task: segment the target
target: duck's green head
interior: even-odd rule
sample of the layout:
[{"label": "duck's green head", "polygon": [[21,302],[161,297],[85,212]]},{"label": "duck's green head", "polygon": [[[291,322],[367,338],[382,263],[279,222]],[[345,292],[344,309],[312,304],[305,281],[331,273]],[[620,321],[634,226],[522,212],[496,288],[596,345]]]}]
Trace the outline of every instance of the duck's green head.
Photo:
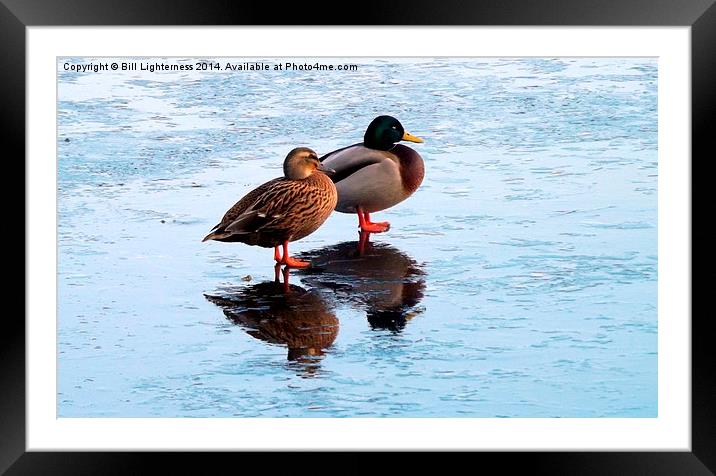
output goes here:
[{"label": "duck's green head", "polygon": [[369,125],[364,136],[364,145],[370,148],[380,150],[388,150],[392,148],[394,144],[403,140],[420,143],[424,140],[406,132],[402,125],[398,120],[391,116],[383,115],[375,118]]}]

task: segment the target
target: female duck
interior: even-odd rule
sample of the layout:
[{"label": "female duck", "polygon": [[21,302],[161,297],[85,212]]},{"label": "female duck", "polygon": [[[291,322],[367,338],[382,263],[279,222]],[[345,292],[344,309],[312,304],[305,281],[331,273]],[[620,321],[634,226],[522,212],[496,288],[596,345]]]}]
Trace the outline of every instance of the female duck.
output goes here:
[{"label": "female duck", "polygon": [[[316,153],[309,148],[299,147],[290,152],[283,163],[284,176],[267,182],[250,192],[228,210],[222,219],[202,241],[213,240],[231,242],[237,242],[269,248],[274,246],[274,259],[280,264],[298,268],[308,267],[310,263],[289,257],[287,244],[307,236],[319,228],[329,216],[337,204],[337,190],[331,179],[322,172],[328,170],[318,159]],[[279,252],[279,246],[283,246],[283,258]]]},{"label": "female duck", "polygon": [[406,132],[398,120],[390,116],[379,116],[371,122],[365,133],[363,142],[330,152],[320,159],[323,165],[336,171],[331,178],[335,182],[338,193],[337,211],[345,213],[357,213],[361,232],[383,232],[388,230],[391,225],[387,222],[370,222],[370,213],[387,209],[403,201],[415,192],[422,182],[424,175],[424,164],[420,155],[411,148],[396,143],[402,140],[419,143],[423,140]]}]

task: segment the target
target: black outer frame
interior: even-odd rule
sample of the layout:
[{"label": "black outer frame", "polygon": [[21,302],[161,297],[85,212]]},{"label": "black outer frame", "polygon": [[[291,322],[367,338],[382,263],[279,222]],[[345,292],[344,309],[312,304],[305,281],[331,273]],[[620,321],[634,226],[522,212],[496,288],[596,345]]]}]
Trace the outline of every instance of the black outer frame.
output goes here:
[{"label": "black outer frame", "polygon": [[[292,4],[284,1],[280,9],[271,2],[215,0],[153,0],[124,0],[121,4],[110,0],[0,0],[0,126],[3,150],[16,150],[16,155],[4,154],[5,159],[25,155],[25,26],[140,25],[549,25],[574,26],[691,26],[692,56],[692,159],[699,155],[702,164],[713,158],[713,121],[716,117],[716,6],[713,0],[486,0],[470,3],[457,0],[394,2],[365,1],[354,4],[350,15],[341,14],[350,7],[342,4],[321,8],[306,3]],[[716,385],[711,338],[707,325],[709,316],[692,312],[692,316],[679,316],[692,321],[692,452],[578,452],[480,453],[476,455],[482,468],[493,462],[506,469],[528,468],[531,474],[714,474],[716,470]],[[147,463],[160,463],[165,473],[174,468],[192,470],[191,458],[204,473],[210,458],[200,458],[178,453],[113,453],[25,452],[25,343],[23,321],[14,313],[4,319],[0,363],[0,474],[120,474],[150,472]],[[715,278],[712,255],[701,256],[692,271],[708,269],[708,278]],[[235,462],[233,454],[211,453],[211,461],[220,464]],[[695,288],[705,291],[710,281],[692,279],[692,301]],[[295,470],[300,457],[294,453],[284,460]],[[356,471],[364,457],[349,455]],[[277,469],[282,458],[272,458],[271,467]],[[692,184],[692,207],[710,199],[694,200]],[[374,470],[375,463],[368,459],[366,466]]]}]

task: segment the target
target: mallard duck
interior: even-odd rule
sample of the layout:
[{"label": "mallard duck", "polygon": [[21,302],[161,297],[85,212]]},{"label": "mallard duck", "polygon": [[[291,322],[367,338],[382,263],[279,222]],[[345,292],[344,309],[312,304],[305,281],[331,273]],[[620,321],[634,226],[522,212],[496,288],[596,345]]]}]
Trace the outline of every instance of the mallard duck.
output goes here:
[{"label": "mallard duck", "polygon": [[326,166],[336,171],[332,178],[338,191],[337,211],[345,213],[357,213],[361,231],[376,233],[386,231],[391,227],[388,222],[371,222],[370,213],[387,209],[401,202],[413,194],[421,184],[424,176],[424,164],[422,158],[415,150],[397,143],[401,140],[420,143],[424,140],[406,132],[400,122],[393,117],[384,115],[375,118],[369,125],[365,133],[363,142],[346,147],[326,154],[319,160]]},{"label": "mallard duck", "polygon": [[[308,267],[310,263],[289,257],[288,243],[307,236],[319,228],[335,208],[337,201],[337,192],[332,180],[323,172],[331,170],[319,162],[317,154],[309,148],[300,147],[292,150],[287,156],[283,164],[284,176],[267,182],[248,193],[224,214],[222,219],[202,241],[212,240],[230,242],[237,242],[269,248],[274,246],[274,258],[277,263],[298,268]],[[283,246],[283,257],[279,252],[279,246]]]}]

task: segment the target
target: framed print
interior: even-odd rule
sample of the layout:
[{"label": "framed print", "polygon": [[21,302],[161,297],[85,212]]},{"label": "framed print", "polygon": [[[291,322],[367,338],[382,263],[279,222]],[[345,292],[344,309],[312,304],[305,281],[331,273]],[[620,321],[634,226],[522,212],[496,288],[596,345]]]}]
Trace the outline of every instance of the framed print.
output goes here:
[{"label": "framed print", "polygon": [[93,2],[3,2],[0,19],[8,67],[2,75],[8,139],[26,158],[26,321],[8,326],[3,381],[5,385],[2,469],[16,475],[43,471],[44,466],[74,474],[81,465],[141,465],[138,454],[103,455],[99,451],[478,451],[487,459],[512,450],[539,472],[705,474],[714,469],[711,353],[703,316],[692,311],[691,167],[709,138],[716,8],[710,2],[664,3],[626,2],[595,8],[588,2],[565,2],[545,8],[530,1],[448,8],[426,3],[408,11],[360,8],[352,19],[315,19],[305,11],[284,11],[280,19],[257,4],[241,12],[158,2],[139,11]]}]

